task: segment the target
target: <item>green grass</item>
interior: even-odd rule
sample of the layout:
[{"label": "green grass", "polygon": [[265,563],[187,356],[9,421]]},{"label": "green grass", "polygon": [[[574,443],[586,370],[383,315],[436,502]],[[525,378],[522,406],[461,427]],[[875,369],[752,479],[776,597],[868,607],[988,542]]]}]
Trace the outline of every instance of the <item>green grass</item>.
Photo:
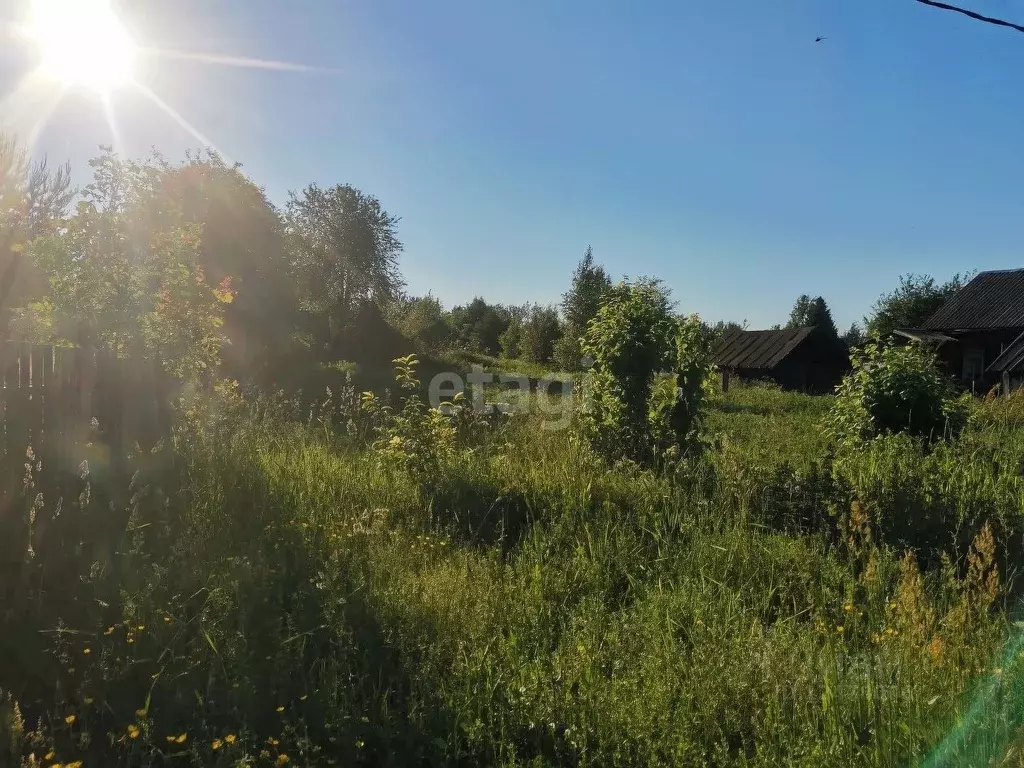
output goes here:
[{"label": "green grass", "polygon": [[[1015,630],[986,578],[1005,560],[1018,468],[991,458],[1014,455],[1024,439],[1010,420],[991,417],[959,445],[972,451],[918,454],[916,446],[884,440],[868,455],[833,466],[817,423],[830,400],[763,390],[736,389],[716,403],[709,421],[723,439],[711,456],[670,476],[604,466],[566,432],[545,431],[533,420],[501,427],[421,484],[328,427],[242,412],[180,437],[175,492],[165,500],[137,479],[129,529],[103,566],[77,556],[78,577],[58,596],[38,593],[38,571],[25,571],[23,631],[3,635],[4,657],[0,685],[18,699],[25,722],[18,753],[89,765],[273,765],[286,755],[290,765],[444,765],[851,765],[970,764],[1017,760],[1020,664],[1007,641]],[[900,514],[1002,518],[995,554],[982,541],[969,570],[964,549],[957,564],[918,571],[879,524],[870,537],[849,510],[856,497],[873,523]],[[818,510],[829,525],[796,526],[804,507]],[[6,745],[0,717],[0,763]]]}]

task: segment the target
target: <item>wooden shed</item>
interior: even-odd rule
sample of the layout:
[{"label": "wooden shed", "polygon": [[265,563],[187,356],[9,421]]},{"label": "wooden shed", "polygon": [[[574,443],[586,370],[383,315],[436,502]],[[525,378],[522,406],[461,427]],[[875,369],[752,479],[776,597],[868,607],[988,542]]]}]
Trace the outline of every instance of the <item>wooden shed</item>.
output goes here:
[{"label": "wooden shed", "polygon": [[843,341],[821,331],[814,326],[771,330],[733,330],[724,336],[715,351],[715,363],[721,373],[723,390],[727,390],[732,380],[748,381],[759,380],[773,381],[784,389],[814,393],[831,392],[850,368],[848,348]]}]

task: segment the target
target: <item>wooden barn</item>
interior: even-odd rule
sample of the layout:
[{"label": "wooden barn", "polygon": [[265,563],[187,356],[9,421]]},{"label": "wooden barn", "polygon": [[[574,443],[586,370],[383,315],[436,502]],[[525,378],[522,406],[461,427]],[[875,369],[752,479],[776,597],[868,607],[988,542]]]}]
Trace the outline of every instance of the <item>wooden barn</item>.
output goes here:
[{"label": "wooden barn", "polygon": [[723,390],[728,390],[731,381],[773,381],[783,389],[814,393],[824,393],[832,391],[850,367],[848,349],[844,342],[821,331],[816,326],[769,330],[732,330],[724,336],[716,349],[714,357],[715,363],[721,373]]},{"label": "wooden barn", "polygon": [[946,370],[966,388],[981,393],[998,383],[1008,386],[1020,385],[1024,341],[1024,269],[980,272],[918,328],[897,329],[896,334],[933,345]]}]

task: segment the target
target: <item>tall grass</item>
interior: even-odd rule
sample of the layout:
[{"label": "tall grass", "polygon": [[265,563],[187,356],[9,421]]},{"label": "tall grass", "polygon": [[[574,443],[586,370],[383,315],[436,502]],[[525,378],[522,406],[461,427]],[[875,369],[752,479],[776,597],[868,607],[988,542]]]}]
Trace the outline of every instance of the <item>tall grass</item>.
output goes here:
[{"label": "tall grass", "polygon": [[[1014,758],[1018,723],[1013,693],[1020,676],[1003,595],[1008,561],[1000,547],[1015,508],[1015,468],[1001,462],[1023,442],[1013,426],[983,426],[944,456],[892,442],[839,467],[812,427],[823,400],[743,389],[721,402],[713,418],[724,443],[711,457],[667,475],[605,466],[569,436],[528,421],[501,428],[420,483],[328,425],[281,420],[250,411],[180,436],[178,486],[167,496],[137,484],[128,535],[106,567],[82,557],[72,613],[36,595],[33,644],[18,651],[37,666],[32,679],[0,664],[0,683],[19,703],[21,730],[0,725],[0,749],[53,762],[93,765],[480,765],[898,765]],[[906,554],[885,523],[909,497],[914,515],[939,505],[973,514],[971,535],[945,558]],[[792,524],[797,507],[822,509],[818,524]]]}]

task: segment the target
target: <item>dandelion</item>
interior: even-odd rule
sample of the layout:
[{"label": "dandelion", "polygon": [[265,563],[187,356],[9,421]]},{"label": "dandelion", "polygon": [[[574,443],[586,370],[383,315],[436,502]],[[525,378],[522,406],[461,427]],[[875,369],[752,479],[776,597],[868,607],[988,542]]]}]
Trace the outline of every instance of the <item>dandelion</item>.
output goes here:
[{"label": "dandelion", "polygon": [[133,723],[127,727],[127,735],[132,739],[136,739],[140,736],[141,731],[138,725]]},{"label": "dandelion", "polygon": [[224,737],[224,741],[228,744],[233,744],[236,742],[237,738],[235,734],[231,733],[232,734],[228,734]]},{"label": "dandelion", "polygon": [[841,635],[844,631],[844,626],[840,625],[836,625],[836,632]]},{"label": "dandelion", "polygon": [[68,725],[73,725],[76,720],[76,715],[70,714],[65,717],[65,723]]},{"label": "dandelion", "polygon": [[222,740],[218,738],[213,741],[211,745],[213,750],[219,750],[223,744]]}]

